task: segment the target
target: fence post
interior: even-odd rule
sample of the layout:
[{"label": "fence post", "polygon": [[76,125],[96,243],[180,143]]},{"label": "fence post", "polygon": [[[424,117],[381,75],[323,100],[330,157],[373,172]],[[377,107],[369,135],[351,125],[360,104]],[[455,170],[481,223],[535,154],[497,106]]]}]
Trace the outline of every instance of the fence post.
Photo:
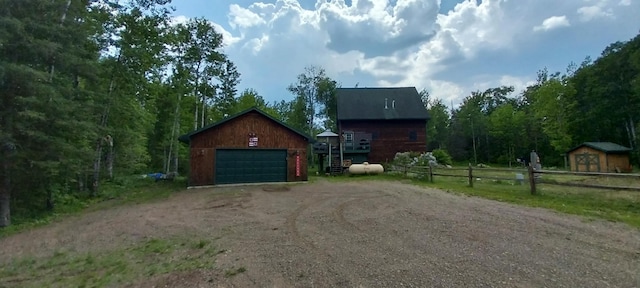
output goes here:
[{"label": "fence post", "polygon": [[537,191],[536,192],[535,174],[533,166],[530,164],[528,168],[528,169],[530,188],[531,195],[536,195]]},{"label": "fence post", "polygon": [[431,183],[435,182],[434,181],[433,176],[433,165],[430,164],[429,167],[429,178]]},{"label": "fence post", "polygon": [[473,176],[472,171],[473,169],[471,163],[469,163],[468,174],[468,179],[470,188],[471,187],[473,187]]}]

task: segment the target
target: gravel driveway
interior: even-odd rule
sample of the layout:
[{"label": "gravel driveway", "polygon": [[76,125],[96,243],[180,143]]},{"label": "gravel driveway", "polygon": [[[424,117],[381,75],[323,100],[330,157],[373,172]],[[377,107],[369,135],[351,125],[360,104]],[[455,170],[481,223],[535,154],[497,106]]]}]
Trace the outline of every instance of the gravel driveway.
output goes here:
[{"label": "gravel driveway", "polygon": [[[141,287],[163,286],[172,287],[640,287],[640,231],[622,224],[594,221],[541,209],[529,208],[423,188],[400,182],[356,181],[337,183],[322,180],[314,183],[286,186],[251,186],[188,190],[162,202],[122,207],[90,213],[25,233],[0,240],[0,253],[5,263],[14,257],[28,255],[46,255],[57,248],[72,247],[76,251],[103,249],[135,242],[146,237],[186,234],[214,239],[226,252],[217,256],[217,269],[158,276],[133,285]],[[225,278],[224,272],[232,267],[245,267],[247,272]]]}]

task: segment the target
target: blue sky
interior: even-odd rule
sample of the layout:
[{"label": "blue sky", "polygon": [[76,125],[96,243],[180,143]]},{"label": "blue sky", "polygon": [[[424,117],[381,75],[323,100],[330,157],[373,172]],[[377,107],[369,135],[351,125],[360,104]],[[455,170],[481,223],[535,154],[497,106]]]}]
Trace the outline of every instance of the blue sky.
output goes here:
[{"label": "blue sky", "polygon": [[204,17],[213,23],[225,39],[224,51],[237,66],[242,75],[239,90],[254,88],[268,101],[290,100],[294,97],[285,89],[307,65],[318,65],[324,67],[330,76],[344,87],[353,87],[358,83],[359,87],[412,86],[429,90],[431,95],[455,106],[472,91],[503,85],[514,85],[518,93],[533,81],[538,70],[546,67],[551,71],[564,71],[570,62],[580,63],[587,55],[596,59],[603,49],[612,42],[629,40],[640,32],[640,1],[634,0],[465,0],[265,0],[261,2],[253,0],[174,0],[172,5],[176,7],[174,16],[180,21],[196,17]]}]

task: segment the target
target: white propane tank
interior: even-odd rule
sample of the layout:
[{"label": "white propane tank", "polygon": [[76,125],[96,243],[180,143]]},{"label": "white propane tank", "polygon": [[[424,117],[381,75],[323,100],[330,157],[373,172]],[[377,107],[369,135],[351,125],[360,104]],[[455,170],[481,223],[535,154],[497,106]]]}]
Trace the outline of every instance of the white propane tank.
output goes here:
[{"label": "white propane tank", "polygon": [[354,174],[380,174],[384,172],[384,167],[380,164],[370,164],[367,162],[365,162],[361,164],[353,164],[349,166],[349,173]]}]

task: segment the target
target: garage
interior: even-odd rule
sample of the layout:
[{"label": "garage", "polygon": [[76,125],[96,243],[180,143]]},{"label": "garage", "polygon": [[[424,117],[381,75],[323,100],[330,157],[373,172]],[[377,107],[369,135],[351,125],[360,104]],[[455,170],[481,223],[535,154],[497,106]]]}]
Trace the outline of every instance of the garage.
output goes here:
[{"label": "garage", "polygon": [[248,183],[259,182],[287,182],[287,150],[253,149],[218,149],[215,156],[216,162],[216,172],[215,179],[217,184]]},{"label": "garage", "polygon": [[268,114],[256,108],[252,108],[179,137],[181,142],[189,145],[189,187],[227,184],[250,183],[288,182],[308,181],[307,160],[307,152],[309,145],[313,138],[291,127]]}]

